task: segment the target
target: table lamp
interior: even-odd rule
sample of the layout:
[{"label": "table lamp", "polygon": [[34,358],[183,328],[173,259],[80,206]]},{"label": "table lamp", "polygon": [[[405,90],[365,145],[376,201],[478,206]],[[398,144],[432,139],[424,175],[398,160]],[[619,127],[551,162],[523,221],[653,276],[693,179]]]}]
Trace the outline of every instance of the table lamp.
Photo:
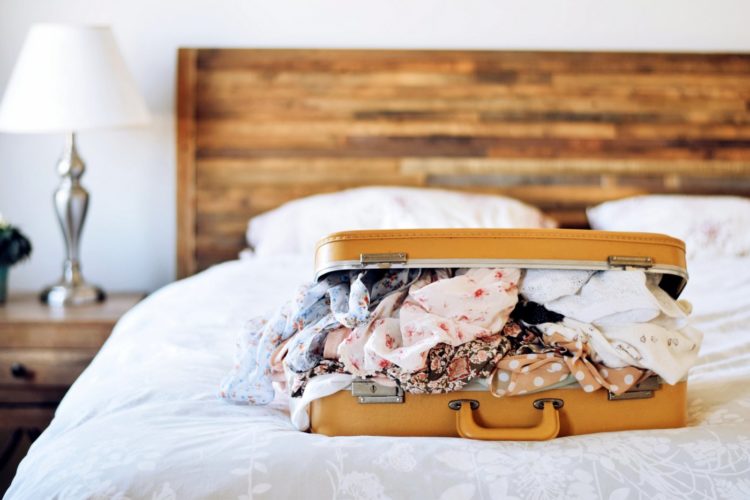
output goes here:
[{"label": "table lamp", "polygon": [[57,166],[62,181],[54,194],[54,204],[65,240],[66,256],[60,281],[44,290],[39,298],[50,305],[60,306],[85,304],[104,300],[105,294],[103,290],[86,282],[81,273],[79,243],[90,196],[79,181],[86,168],[76,149],[76,131],[139,125],[149,122],[149,113],[124,62],[109,27],[50,24],[39,24],[32,27],[26,39],[0,105],[0,131],[23,133],[41,133],[60,132],[66,134],[65,148]]}]

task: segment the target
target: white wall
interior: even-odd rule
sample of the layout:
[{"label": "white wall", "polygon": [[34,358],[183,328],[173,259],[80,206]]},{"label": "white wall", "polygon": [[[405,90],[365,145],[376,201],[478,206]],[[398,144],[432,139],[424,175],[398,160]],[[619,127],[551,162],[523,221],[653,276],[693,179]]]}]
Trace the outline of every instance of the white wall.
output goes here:
[{"label": "white wall", "polygon": [[[84,232],[82,253],[86,277],[110,290],[152,290],[172,280],[175,273],[175,164],[173,123],[176,49],[180,46],[445,48],[536,48],[541,49],[750,51],[750,3],[746,0],[525,0],[266,0],[0,0],[0,90],[4,89],[26,33],[32,23],[44,21],[111,24],[123,52],[155,118],[150,126],[137,130],[86,133],[80,136],[80,150],[89,167],[83,181],[92,193],[90,212]],[[0,134],[0,212],[29,233],[35,247],[33,259],[15,268],[11,275],[11,291],[34,291],[58,277],[63,256],[62,240],[51,205],[51,194],[57,183],[54,167],[63,139],[54,135],[22,136]]]}]

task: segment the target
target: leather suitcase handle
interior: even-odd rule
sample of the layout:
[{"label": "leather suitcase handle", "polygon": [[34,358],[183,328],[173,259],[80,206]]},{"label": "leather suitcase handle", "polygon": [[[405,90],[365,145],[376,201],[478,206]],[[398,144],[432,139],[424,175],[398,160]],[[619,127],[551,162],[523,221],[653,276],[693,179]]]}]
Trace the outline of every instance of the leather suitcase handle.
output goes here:
[{"label": "leather suitcase handle", "polygon": [[534,408],[541,409],[542,415],[540,422],[536,425],[531,427],[490,428],[483,427],[475,422],[473,412],[480,406],[477,400],[454,400],[449,403],[450,409],[457,410],[456,419],[456,426],[458,434],[464,438],[482,440],[525,441],[542,441],[556,438],[560,430],[559,410],[564,402],[558,399],[539,399],[534,401]]}]

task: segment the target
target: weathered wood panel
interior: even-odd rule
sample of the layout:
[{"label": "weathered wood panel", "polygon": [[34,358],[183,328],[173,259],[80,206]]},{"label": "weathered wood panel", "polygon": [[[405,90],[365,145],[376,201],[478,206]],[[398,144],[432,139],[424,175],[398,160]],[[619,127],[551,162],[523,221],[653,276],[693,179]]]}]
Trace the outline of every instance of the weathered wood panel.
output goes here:
[{"label": "weathered wood panel", "polygon": [[184,277],[194,273],[198,270],[196,263],[196,231],[195,220],[199,211],[196,202],[196,188],[195,184],[196,174],[196,122],[197,52],[193,50],[180,50],[178,54],[177,107],[177,206],[177,267],[178,277]]},{"label": "weathered wood panel", "polygon": [[506,194],[537,205],[568,226],[585,226],[585,207],[607,200],[645,192],[750,193],[750,54],[720,54],[447,51],[181,49],[179,59],[178,94],[178,272],[182,277],[222,260],[233,258],[244,245],[244,228],[249,217],[301,196],[365,185],[439,186],[455,189]]}]

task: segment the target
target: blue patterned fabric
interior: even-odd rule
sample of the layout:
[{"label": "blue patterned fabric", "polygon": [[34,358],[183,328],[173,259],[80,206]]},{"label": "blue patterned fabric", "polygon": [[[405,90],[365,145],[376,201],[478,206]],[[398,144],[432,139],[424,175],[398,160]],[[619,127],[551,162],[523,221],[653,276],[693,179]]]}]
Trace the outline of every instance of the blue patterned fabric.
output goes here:
[{"label": "blue patterned fabric", "polygon": [[405,289],[420,276],[420,269],[382,271],[346,271],[331,274],[319,282],[306,285],[299,289],[294,300],[284,305],[270,318],[256,318],[248,322],[239,341],[234,367],[230,373],[221,383],[220,392],[221,396],[232,401],[261,405],[270,403],[275,396],[271,380],[270,358],[275,349],[284,341],[291,338],[287,348],[286,367],[295,372],[306,372],[318,365],[323,358],[324,341],[329,332],[340,327],[354,328],[369,321],[372,308],[389,294]]}]

